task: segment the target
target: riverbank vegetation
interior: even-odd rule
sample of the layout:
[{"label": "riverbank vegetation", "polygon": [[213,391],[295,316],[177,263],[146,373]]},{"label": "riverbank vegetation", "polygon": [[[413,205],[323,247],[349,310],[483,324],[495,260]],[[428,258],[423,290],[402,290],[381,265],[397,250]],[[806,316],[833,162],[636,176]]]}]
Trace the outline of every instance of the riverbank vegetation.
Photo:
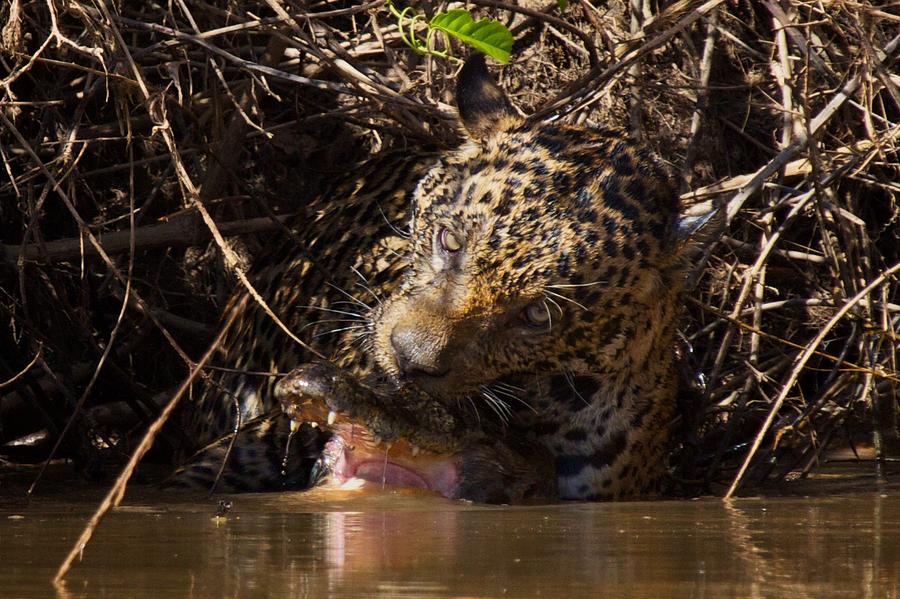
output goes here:
[{"label": "riverbank vegetation", "polygon": [[[417,53],[386,2],[194,1],[163,2],[8,0],[0,5],[0,369],[0,471],[65,457],[89,478],[109,474],[131,455],[146,429],[215,339],[222,307],[255,255],[284,233],[282,223],[353,164],[385,148],[451,148],[461,142],[451,98],[457,63],[442,55],[464,56],[468,49],[449,37],[429,36],[434,52]],[[613,122],[646,141],[670,166],[685,205],[699,212],[718,206],[723,223],[699,241],[678,346],[684,384],[671,470],[677,492],[720,494],[809,473],[837,446],[885,459],[898,454],[897,417],[900,398],[900,81],[896,68],[900,30],[900,4],[887,2],[778,0],[506,2],[479,0],[466,3],[412,3],[423,16],[455,8],[500,21],[515,37],[509,64],[491,67],[522,110],[548,117]],[[164,462],[177,433],[157,438],[151,457]]]}]

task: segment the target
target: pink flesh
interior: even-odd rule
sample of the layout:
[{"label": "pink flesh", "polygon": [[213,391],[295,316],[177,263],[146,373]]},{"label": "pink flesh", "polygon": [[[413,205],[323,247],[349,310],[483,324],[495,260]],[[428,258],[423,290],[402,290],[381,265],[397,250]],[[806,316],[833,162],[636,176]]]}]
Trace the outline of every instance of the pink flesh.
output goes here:
[{"label": "pink flesh", "polygon": [[392,459],[388,449],[386,457],[383,452],[373,453],[356,448],[351,450],[342,439],[336,436],[328,444],[335,443],[340,446],[329,448],[340,452],[332,470],[332,477],[339,486],[355,479],[379,484],[405,487],[426,488],[449,498],[453,496],[458,483],[457,464],[453,456],[440,457],[430,456],[421,458]]},{"label": "pink flesh", "polygon": [[429,488],[427,481],[422,478],[418,473],[393,463],[385,462],[366,461],[358,464],[356,468],[355,477],[365,480],[375,482],[383,481],[387,484],[400,486]]}]

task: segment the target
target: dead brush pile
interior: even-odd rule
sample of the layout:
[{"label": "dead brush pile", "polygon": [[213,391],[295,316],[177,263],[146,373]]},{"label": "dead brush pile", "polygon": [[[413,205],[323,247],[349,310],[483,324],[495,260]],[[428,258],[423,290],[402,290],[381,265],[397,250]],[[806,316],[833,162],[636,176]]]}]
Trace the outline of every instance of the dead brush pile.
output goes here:
[{"label": "dead brush pile", "polygon": [[[453,62],[412,52],[383,0],[365,2],[268,0],[163,2],[12,0],[0,4],[0,235],[0,455],[13,464],[66,456],[88,472],[132,452],[135,438],[160,411],[155,395],[182,381],[214,337],[223,300],[237,286],[252,255],[281,233],[281,222],[361,159],[384,148],[448,148],[460,141],[452,108]],[[729,486],[810,471],[835,442],[873,443],[880,458],[897,449],[900,329],[900,78],[895,74],[900,33],[900,8],[896,3],[788,0],[680,2],[571,0],[567,5],[479,0],[465,4],[412,3],[420,13],[460,6],[503,21],[517,38],[511,64],[500,69],[500,80],[525,110],[548,116],[618,122],[646,140],[672,166],[687,206],[707,202],[720,207],[728,224],[701,240],[701,265],[693,275],[680,344],[686,381],[681,421],[683,443],[673,458],[673,476],[690,492],[723,492]],[[86,409],[123,400],[129,407],[101,423]]]}]

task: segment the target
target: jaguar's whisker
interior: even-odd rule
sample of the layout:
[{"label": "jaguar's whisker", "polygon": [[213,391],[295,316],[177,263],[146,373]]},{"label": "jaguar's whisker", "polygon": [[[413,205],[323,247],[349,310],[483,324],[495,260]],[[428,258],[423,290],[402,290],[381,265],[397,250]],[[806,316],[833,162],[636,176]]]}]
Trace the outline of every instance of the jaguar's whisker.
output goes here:
[{"label": "jaguar's whisker", "polygon": [[513,385],[504,381],[496,381],[492,384],[495,386],[504,388],[523,393],[526,392],[526,389],[518,386]]},{"label": "jaguar's whisker", "polygon": [[365,291],[370,294],[379,306],[383,303],[382,299],[374,289],[372,289],[367,278],[354,267],[351,267],[351,271],[362,281],[355,284],[360,287]]},{"label": "jaguar's whisker", "polygon": [[546,298],[545,298],[543,302],[548,318],[547,325],[548,323],[548,332],[552,332],[552,316],[549,305]]},{"label": "jaguar's whisker", "polygon": [[[367,311],[371,310],[371,306],[362,301],[358,298],[349,293],[333,283],[330,282],[327,284],[349,299],[352,303],[360,306]],[[332,304],[342,303],[344,302],[335,302]]]},{"label": "jaguar's whisker", "polygon": [[345,319],[322,319],[310,322],[301,327],[298,332],[301,332],[307,329],[316,325],[327,323],[349,322],[360,323],[359,319],[351,318],[347,318]]},{"label": "jaguar's whisker", "polygon": [[336,310],[331,308],[327,308],[319,306],[307,305],[301,305],[297,308],[318,310],[328,312],[349,316],[355,319],[362,320],[366,320],[365,316],[359,313],[340,310]]},{"label": "jaguar's whisker", "polygon": [[536,414],[539,412],[535,409],[532,405],[522,398],[510,391],[509,390],[498,387],[496,383],[492,385],[491,391],[496,394],[498,394],[511,399],[523,405]]},{"label": "jaguar's whisker", "polygon": [[333,334],[349,330],[362,329],[366,328],[365,325],[352,325],[354,326],[343,327],[330,330],[318,333],[312,337],[317,338],[326,335]]},{"label": "jaguar's whisker", "polygon": [[579,399],[587,406],[591,405],[589,401],[582,396],[580,392],[576,387],[574,381],[574,376],[572,372],[567,369],[564,374],[566,381]]},{"label": "jaguar's whisker", "polygon": [[477,408],[477,406],[473,398],[467,395],[465,399],[468,401],[471,406],[476,418],[476,421],[479,427],[481,426],[481,419],[480,414]]},{"label": "jaguar's whisker", "polygon": [[545,293],[557,298],[567,301],[577,306],[583,310],[588,311],[590,310],[587,307],[573,299],[567,297],[549,290],[545,289]]},{"label": "jaguar's whisker", "polygon": [[546,287],[557,289],[573,288],[594,286],[597,285],[604,285],[608,283],[608,281],[595,281],[595,282],[579,284],[559,284],[549,285]]},{"label": "jaguar's whisker", "polygon": [[495,395],[487,387],[483,386],[480,389],[482,396],[488,400],[487,404],[505,424],[513,414],[507,403]]},{"label": "jaguar's whisker", "polygon": [[389,220],[387,216],[384,212],[380,204],[379,203],[378,208],[380,213],[385,222],[393,232],[403,239],[409,239],[412,235],[407,231],[405,231],[398,228]]}]

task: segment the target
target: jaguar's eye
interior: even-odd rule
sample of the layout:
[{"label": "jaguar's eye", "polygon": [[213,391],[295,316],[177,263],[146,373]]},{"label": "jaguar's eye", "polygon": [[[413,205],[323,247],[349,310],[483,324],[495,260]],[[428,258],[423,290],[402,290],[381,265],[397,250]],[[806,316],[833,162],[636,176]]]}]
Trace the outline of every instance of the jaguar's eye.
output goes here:
[{"label": "jaguar's eye", "polygon": [[462,243],[458,236],[447,228],[446,227],[441,229],[439,236],[439,242],[442,249],[450,253],[455,253],[462,249]]},{"label": "jaguar's eye", "polygon": [[537,301],[527,306],[521,313],[521,317],[528,325],[535,327],[541,327],[549,323],[551,317],[549,307],[545,301]]}]

